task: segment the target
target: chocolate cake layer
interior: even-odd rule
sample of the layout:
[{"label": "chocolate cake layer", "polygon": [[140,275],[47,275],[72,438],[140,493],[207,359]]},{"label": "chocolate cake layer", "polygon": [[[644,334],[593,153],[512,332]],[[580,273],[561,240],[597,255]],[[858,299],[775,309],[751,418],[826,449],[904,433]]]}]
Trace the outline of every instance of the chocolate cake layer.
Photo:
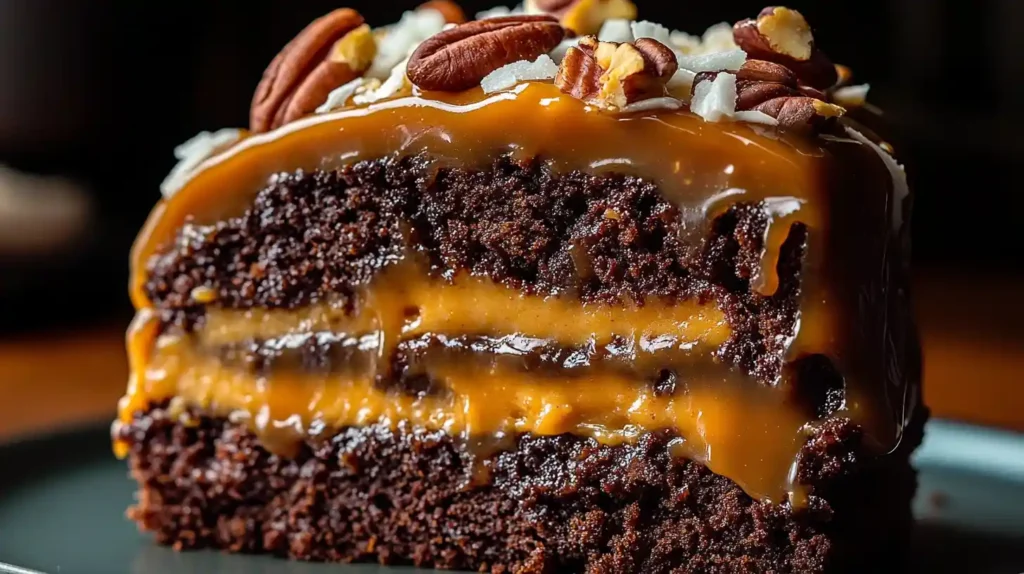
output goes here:
[{"label": "chocolate cake layer", "polygon": [[139,502],[129,513],[143,529],[155,532],[159,541],[183,549],[209,547],[248,552],[265,552],[304,560],[370,561],[478,571],[535,573],[788,572],[881,572],[897,569],[911,523],[909,502],[916,483],[906,455],[918,444],[922,416],[918,418],[896,453],[879,460],[865,458],[856,426],[836,419],[817,431],[801,453],[800,472],[813,489],[803,510],[752,500],[732,482],[691,461],[672,456],[673,437],[667,433],[648,434],[633,445],[610,447],[572,436],[521,437],[513,450],[495,455],[489,484],[467,489],[465,452],[446,434],[374,426],[344,429],[321,441],[307,442],[298,456],[288,459],[269,454],[245,427],[192,410],[174,413],[157,406],[121,428],[120,437],[130,445],[130,469],[140,484]]},{"label": "chocolate cake layer", "polygon": [[669,203],[653,184],[634,177],[586,175],[577,171],[558,176],[542,161],[519,163],[505,156],[489,170],[437,168],[425,157],[360,162],[337,171],[282,175],[260,193],[243,215],[208,226],[186,225],[165,252],[151,261],[146,291],[168,321],[191,331],[202,318],[205,307],[191,295],[198,286],[215,289],[215,306],[227,308],[297,308],[325,301],[345,301],[357,296],[354,291],[413,250],[427,255],[431,274],[445,277],[465,271],[530,294],[570,296],[583,303],[664,300],[716,301],[728,318],[733,334],[719,355],[767,381],[779,376],[782,343],[792,338],[806,230],[797,223],[779,256],[780,289],[770,297],[759,294],[749,286],[761,260],[769,214],[762,204],[738,205],[714,221],[706,236],[682,240],[691,231],[678,206]]}]

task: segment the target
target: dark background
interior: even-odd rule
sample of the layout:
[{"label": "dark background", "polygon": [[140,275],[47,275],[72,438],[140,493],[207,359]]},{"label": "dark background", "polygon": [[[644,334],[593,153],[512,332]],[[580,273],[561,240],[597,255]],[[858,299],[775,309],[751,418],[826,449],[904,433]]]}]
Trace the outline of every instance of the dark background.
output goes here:
[{"label": "dark background", "polygon": [[[93,224],[71,252],[59,257],[36,254],[0,257],[0,330],[15,331],[130,317],[126,294],[128,249],[136,232],[159,195],[158,184],[175,162],[171,148],[202,129],[247,125],[249,100],[262,71],[281,46],[312,19],[343,4],[359,9],[373,26],[391,23],[416,2],[376,1],[203,1],[149,2],[102,0],[0,0],[0,162],[34,173],[54,173],[75,177],[92,195],[96,208]],[[815,28],[819,43],[834,60],[853,67],[857,80],[872,83],[871,101],[886,110],[891,141],[908,168],[917,197],[914,225],[916,267],[925,275],[1005,277],[1024,273],[1024,243],[1019,232],[1024,204],[1017,174],[1024,159],[1024,142],[1017,132],[1022,124],[1024,93],[1024,2],[1013,0],[863,0],[856,2],[792,1],[789,6],[800,9]],[[744,1],[680,2],[638,0],[641,17],[695,33],[718,21],[732,21],[755,15],[764,4]],[[493,6],[497,0],[463,1],[468,14]]]}]

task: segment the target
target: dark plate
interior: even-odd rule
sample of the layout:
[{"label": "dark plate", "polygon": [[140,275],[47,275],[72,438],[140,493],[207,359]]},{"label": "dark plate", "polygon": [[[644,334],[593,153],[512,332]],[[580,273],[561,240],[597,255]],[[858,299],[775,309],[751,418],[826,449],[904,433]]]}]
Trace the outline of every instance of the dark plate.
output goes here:
[{"label": "dark plate", "polygon": [[[274,574],[356,574],[416,572],[410,569],[296,563],[264,557],[233,556],[212,552],[177,553],[154,545],[123,517],[123,511],[132,501],[133,485],[126,476],[124,464],[111,456],[107,428],[94,428],[0,446],[0,561],[19,567],[12,572],[139,574],[203,572]],[[915,540],[913,571],[925,573],[948,572],[986,574],[1024,574],[1024,436],[940,421],[930,422],[927,438],[916,459],[921,472],[921,490],[915,507],[921,524]]]}]

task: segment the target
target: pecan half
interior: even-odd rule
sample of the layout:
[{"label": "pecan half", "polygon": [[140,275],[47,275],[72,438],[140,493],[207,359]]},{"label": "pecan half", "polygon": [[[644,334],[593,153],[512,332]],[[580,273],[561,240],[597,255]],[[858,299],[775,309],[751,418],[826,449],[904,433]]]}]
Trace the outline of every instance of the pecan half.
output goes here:
[{"label": "pecan half", "polygon": [[764,102],[775,98],[800,95],[797,77],[790,69],[776,63],[760,60],[747,60],[737,73],[737,111],[749,110]]},{"label": "pecan half", "polygon": [[767,61],[750,59],[741,66],[737,73],[737,81],[746,81],[772,82],[794,87],[794,89],[798,84],[797,76],[788,68],[782,65]]},{"label": "pecan half", "polygon": [[268,131],[308,114],[321,104],[332,90],[358,77],[372,61],[377,49],[371,32],[359,13],[350,9],[338,9],[314,21],[295,37],[274,59],[264,73],[254,95],[250,115],[250,130],[256,133]]},{"label": "pecan half", "polygon": [[430,9],[439,12],[445,19],[446,23],[457,24],[461,24],[467,21],[466,15],[460,6],[451,0],[430,0],[418,6],[417,10],[426,10]]},{"label": "pecan half", "polygon": [[[844,114],[845,109],[827,102],[825,94],[815,89],[801,85],[795,73],[786,67],[776,63],[760,60],[747,60],[736,74],[737,100],[736,111],[759,111],[779,120],[779,126],[792,131],[812,132],[824,129],[836,118]],[[697,75],[694,81],[694,93],[698,84],[713,80],[720,72],[705,72]]]},{"label": "pecan half", "polygon": [[845,114],[844,108],[814,98],[803,96],[788,96],[768,100],[751,108],[755,111],[759,111],[777,119],[780,126],[794,131],[815,132],[823,130],[837,118]]},{"label": "pecan half", "polygon": [[674,51],[652,38],[642,38],[632,44],[624,43],[601,42],[592,36],[583,37],[577,47],[570,48],[562,62],[554,83],[561,91],[581,100],[607,108],[620,109],[637,101],[665,95],[667,82],[677,70],[678,66]]},{"label": "pecan half", "polygon": [[484,77],[502,66],[522,60],[533,60],[557,47],[565,35],[565,31],[556,19],[546,15],[501,17],[469,22],[442,32],[428,39],[418,47],[409,60],[407,75],[412,83],[425,90],[450,91],[461,91],[477,86]]},{"label": "pecan half", "polygon": [[763,10],[757,18],[740,21],[734,26],[733,33],[736,44],[747,53],[750,58],[778,63],[791,69],[802,83],[822,90],[830,87],[837,82],[838,76],[835,66],[829,59],[815,44],[810,26],[799,12],[783,7],[768,7]]}]

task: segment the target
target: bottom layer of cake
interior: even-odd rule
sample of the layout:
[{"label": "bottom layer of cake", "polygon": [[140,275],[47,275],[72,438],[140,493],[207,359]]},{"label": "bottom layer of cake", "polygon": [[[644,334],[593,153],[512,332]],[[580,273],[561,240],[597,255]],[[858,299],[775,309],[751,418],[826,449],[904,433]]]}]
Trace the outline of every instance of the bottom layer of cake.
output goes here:
[{"label": "bottom layer of cake", "polygon": [[886,571],[903,551],[912,525],[910,502],[917,482],[907,457],[920,440],[920,420],[895,454],[873,461],[857,457],[858,436],[854,427],[839,423],[822,428],[805,449],[801,471],[814,490],[803,509],[752,500],[737,485],[694,462],[671,457],[667,434],[649,434],[634,446],[605,447],[577,437],[521,437],[516,450],[500,454],[492,461],[490,481],[486,486],[467,487],[468,460],[448,435],[374,426],[344,429],[330,440],[305,446],[294,460],[269,454],[243,425],[193,412],[173,419],[165,408],[155,407],[116,431],[130,446],[129,463],[140,488],[137,504],[128,515],[160,542],[180,549],[214,548],[319,561],[363,561],[478,571],[536,573],[789,572]]}]

